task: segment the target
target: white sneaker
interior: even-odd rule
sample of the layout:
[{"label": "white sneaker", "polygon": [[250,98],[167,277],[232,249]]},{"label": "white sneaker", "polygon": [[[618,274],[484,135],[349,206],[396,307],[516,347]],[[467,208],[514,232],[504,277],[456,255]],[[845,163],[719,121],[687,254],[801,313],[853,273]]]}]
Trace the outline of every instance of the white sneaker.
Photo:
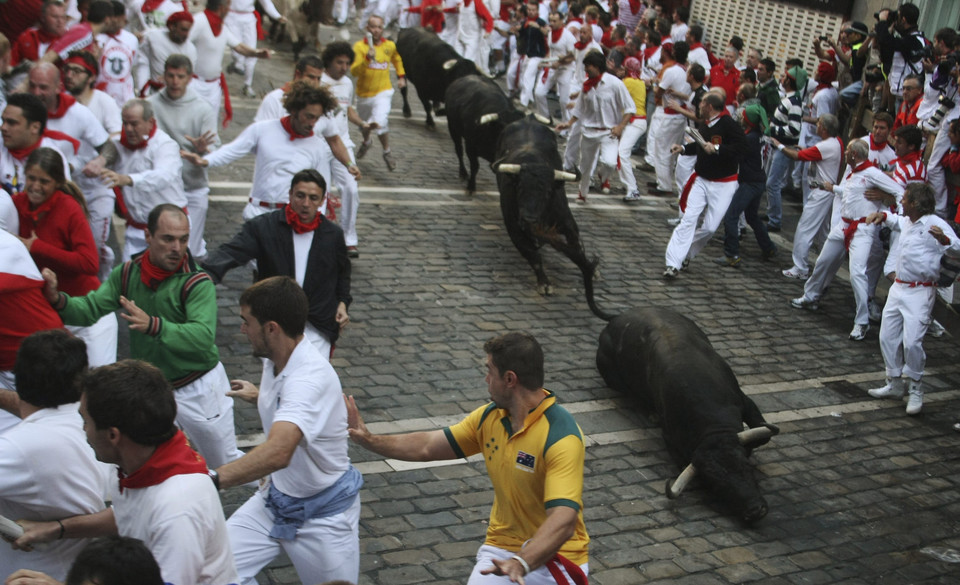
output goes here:
[{"label": "white sneaker", "polygon": [[944,327],[937,321],[933,320],[927,329],[926,334],[932,337],[939,338],[943,336],[946,331]]},{"label": "white sneaker", "polygon": [[909,385],[909,397],[906,409],[906,414],[911,415],[915,415],[920,413],[923,405],[923,391],[921,381],[910,380]]},{"label": "white sneaker", "polygon": [[662,275],[664,279],[675,279],[679,272],[676,268],[669,266],[668,265]]},{"label": "white sneaker", "polygon": [[667,224],[672,227],[676,226],[680,223],[681,219],[682,218],[677,217],[675,218],[670,218],[666,220]]},{"label": "white sneaker", "polygon": [[877,323],[881,323],[882,313],[882,307],[877,303],[875,299],[869,299],[868,304],[868,318],[870,322]]},{"label": "white sneaker", "polygon": [[782,271],[782,275],[788,278],[801,280],[805,280],[809,277],[809,272],[801,270],[794,266],[788,269]]},{"label": "white sneaker", "polygon": [[816,310],[819,308],[818,301],[808,300],[803,297],[799,297],[791,300],[790,303],[793,308],[811,310]]},{"label": "white sneaker", "polygon": [[902,378],[898,378],[886,377],[886,383],[883,387],[875,388],[868,390],[868,394],[875,398],[886,398],[899,400],[903,397],[905,392],[904,381]]},{"label": "white sneaker", "polygon": [[861,341],[865,338],[866,334],[869,330],[869,324],[855,324],[849,335],[849,339],[856,341]]},{"label": "white sneaker", "polygon": [[636,202],[641,201],[641,196],[639,191],[634,191],[622,197],[624,202]]}]

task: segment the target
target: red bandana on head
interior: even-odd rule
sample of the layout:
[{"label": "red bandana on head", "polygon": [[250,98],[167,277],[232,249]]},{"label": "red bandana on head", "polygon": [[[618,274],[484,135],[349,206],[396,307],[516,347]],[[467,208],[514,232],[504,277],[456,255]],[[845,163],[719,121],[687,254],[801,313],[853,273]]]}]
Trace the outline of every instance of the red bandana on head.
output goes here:
[{"label": "red bandana on head", "polygon": [[189,447],[186,437],[182,431],[178,430],[172,438],[158,446],[146,463],[130,475],[125,476],[118,470],[120,493],[125,489],[137,489],[157,485],[176,475],[197,474],[208,474],[207,466],[203,457]]},{"label": "red bandana on head", "polygon": [[139,150],[145,148],[148,144],[150,139],[152,139],[157,130],[157,125],[155,120],[154,120],[148,137],[136,145],[132,145],[129,143],[127,133],[122,131],[120,141],[122,146],[129,150]]},{"label": "red bandana on head", "polygon": [[141,8],[141,12],[146,14],[152,12],[156,10],[163,4],[164,0],[145,0]]},{"label": "red bandana on head", "polygon": [[219,37],[222,30],[223,20],[219,15],[212,11],[205,9],[204,12],[206,15],[212,32],[215,37]]},{"label": "red bandana on head", "polygon": [[312,129],[305,134],[300,134],[295,131],[292,125],[291,116],[289,115],[280,119],[281,124],[284,129],[290,137],[290,141],[293,141],[299,138],[307,138],[313,136],[314,133]]},{"label": "red bandana on head", "polygon": [[187,260],[186,255],[174,270],[169,271],[155,265],[150,261],[149,251],[142,254],[140,279],[143,284],[152,290],[156,290],[162,282],[174,274],[182,270]]},{"label": "red bandana on head", "polygon": [[71,95],[65,92],[60,92],[58,99],[58,105],[57,109],[51,112],[48,112],[48,119],[57,119],[62,118],[73,104],[76,103],[76,99]]},{"label": "red bandana on head", "polygon": [[322,220],[322,214],[318,212],[310,223],[303,223],[298,214],[297,214],[289,204],[285,206],[285,218],[287,222],[291,227],[295,233],[300,234],[315,230],[320,224]]}]

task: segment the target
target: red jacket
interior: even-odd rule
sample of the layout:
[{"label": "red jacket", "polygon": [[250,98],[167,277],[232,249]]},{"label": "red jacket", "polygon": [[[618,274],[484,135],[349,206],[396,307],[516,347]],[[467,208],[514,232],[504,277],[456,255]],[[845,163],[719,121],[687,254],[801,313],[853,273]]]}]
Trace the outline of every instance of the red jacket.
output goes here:
[{"label": "red jacket", "polygon": [[725,72],[724,63],[722,62],[712,68],[710,74],[710,86],[714,88],[719,87],[723,88],[726,92],[726,105],[731,105],[735,103],[740,81],[740,72],[735,66],[731,68],[729,72]]}]

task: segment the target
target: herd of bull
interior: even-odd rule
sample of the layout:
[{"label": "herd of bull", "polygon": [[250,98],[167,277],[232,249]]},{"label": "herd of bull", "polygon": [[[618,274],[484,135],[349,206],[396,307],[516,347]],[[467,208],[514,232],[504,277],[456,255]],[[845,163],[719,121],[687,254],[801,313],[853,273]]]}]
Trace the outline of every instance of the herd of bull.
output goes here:
[{"label": "herd of bull", "polygon": [[[483,75],[472,61],[464,59],[434,34],[421,28],[406,28],[400,31],[396,45],[405,66],[407,78],[414,86],[426,112],[426,125],[435,128],[433,116],[445,114],[459,162],[459,178],[467,180],[467,192],[474,193],[480,157],[490,162],[496,176],[503,218],[509,237],[536,273],[538,293],[548,295],[551,291],[539,250],[546,242],[572,260],[582,272],[587,301],[592,312],[609,323],[601,334],[596,360],[599,371],[607,385],[633,399],[643,411],[659,421],[669,453],[683,472],[666,486],[667,497],[676,498],[695,473],[728,509],[748,523],[760,520],[769,511],[748,460],[751,450],[766,443],[779,429],[765,422],[757,406],[743,393],[732,370],[711,346],[707,337],[690,319],[661,307],[636,309],[614,316],[597,307],[592,288],[598,260],[587,257],[565,193],[564,182],[580,180],[576,174],[563,171],[557,138],[548,120],[518,110],[497,83]],[[405,87],[402,91],[404,116],[411,116]],[[468,174],[463,161],[464,149],[471,167]]]}]

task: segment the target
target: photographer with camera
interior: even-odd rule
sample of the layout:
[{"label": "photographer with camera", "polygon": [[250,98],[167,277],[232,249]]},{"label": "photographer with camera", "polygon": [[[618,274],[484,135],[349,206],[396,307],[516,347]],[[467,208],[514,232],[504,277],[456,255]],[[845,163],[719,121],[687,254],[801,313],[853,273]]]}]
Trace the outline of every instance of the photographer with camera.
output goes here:
[{"label": "photographer with camera", "polygon": [[869,56],[869,43],[865,43],[869,33],[867,26],[861,22],[854,21],[846,23],[840,34],[839,42],[825,36],[820,36],[814,44],[814,50],[821,61],[833,61],[825,45],[834,52],[836,62],[848,68],[852,82],[841,89],[839,99],[851,107],[855,105],[863,89],[863,72]]},{"label": "photographer with camera", "polygon": [[[928,182],[934,190],[937,216],[946,217],[948,193],[944,168],[939,162],[950,148],[949,128],[952,121],[960,117],[960,103],[958,81],[960,77],[960,54],[953,50],[957,39],[956,34],[950,29],[938,31],[935,51],[942,56],[930,75],[924,101],[919,110],[918,115],[921,121],[921,129],[929,136],[935,133],[934,143],[929,157]],[[924,108],[936,95],[936,106],[931,115]]]},{"label": "photographer with camera", "polygon": [[888,103],[888,109],[895,111],[903,95],[903,83],[907,75],[922,73],[922,59],[932,53],[932,45],[918,28],[919,9],[915,4],[908,3],[900,6],[899,10],[884,9],[874,14],[877,21],[874,31],[891,95],[895,97],[895,103]]}]

